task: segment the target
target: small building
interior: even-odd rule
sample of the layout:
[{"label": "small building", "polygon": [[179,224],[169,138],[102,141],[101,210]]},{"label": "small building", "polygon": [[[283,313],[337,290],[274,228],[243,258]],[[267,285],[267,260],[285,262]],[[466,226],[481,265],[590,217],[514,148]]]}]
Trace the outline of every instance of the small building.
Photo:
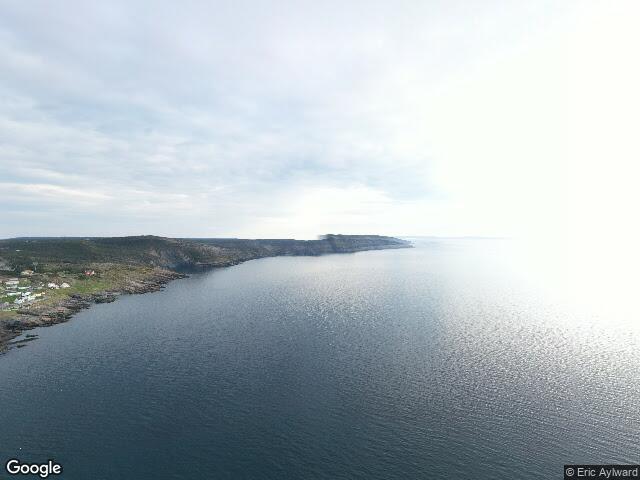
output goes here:
[{"label": "small building", "polygon": [[26,269],[28,270],[23,270],[21,273],[22,276],[31,276],[35,273],[34,272],[33,270]]},{"label": "small building", "polygon": [[61,284],[60,287],[63,288],[70,288],[70,285],[67,283],[65,282]]},{"label": "small building", "polygon": [[95,271],[93,270],[85,270],[84,273],[85,276],[93,276],[95,275]]},{"label": "small building", "polygon": [[47,285],[48,288],[53,289],[59,289],[60,287],[56,283],[50,282]]},{"label": "small building", "polygon": [[18,286],[19,282],[17,279],[12,279],[4,282],[6,287],[9,288],[15,288]]}]

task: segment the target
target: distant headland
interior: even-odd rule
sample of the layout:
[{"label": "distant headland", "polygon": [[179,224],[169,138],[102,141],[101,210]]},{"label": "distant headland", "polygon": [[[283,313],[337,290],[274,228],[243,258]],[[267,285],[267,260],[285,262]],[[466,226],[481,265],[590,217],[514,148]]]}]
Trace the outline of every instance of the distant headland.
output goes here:
[{"label": "distant headland", "polygon": [[373,235],[350,235],[328,234],[316,240],[209,238],[170,238],[153,236],[103,237],[28,237],[0,240],[0,352],[12,346],[20,348],[36,336],[28,336],[25,340],[11,341],[25,330],[67,321],[74,313],[95,303],[112,302],[121,294],[145,293],[158,290],[171,280],[184,277],[188,272],[231,266],[253,259],[277,256],[314,256],[336,253],[351,253],[369,250],[408,248],[412,246],[410,242],[393,237]]}]

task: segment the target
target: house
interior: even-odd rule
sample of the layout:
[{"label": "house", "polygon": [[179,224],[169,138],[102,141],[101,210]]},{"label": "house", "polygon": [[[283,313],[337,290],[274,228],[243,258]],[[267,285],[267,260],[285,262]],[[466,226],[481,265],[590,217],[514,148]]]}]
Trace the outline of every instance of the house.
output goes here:
[{"label": "house", "polygon": [[85,270],[84,272],[85,276],[93,276],[95,275],[95,271],[93,270]]},{"label": "house", "polygon": [[9,288],[15,288],[18,286],[19,282],[17,279],[12,279],[4,282],[6,287]]},{"label": "house", "polygon": [[34,271],[32,270],[26,269],[28,270],[23,270],[21,273],[22,276],[30,276],[34,274]]},{"label": "house", "polygon": [[18,298],[14,300],[14,304],[21,304],[25,302],[27,300],[23,298]]},{"label": "house", "polygon": [[70,288],[70,285],[67,283],[65,282],[61,284],[60,287],[63,288]]},{"label": "house", "polygon": [[56,283],[50,282],[47,285],[48,288],[53,289],[59,289],[60,287]]}]

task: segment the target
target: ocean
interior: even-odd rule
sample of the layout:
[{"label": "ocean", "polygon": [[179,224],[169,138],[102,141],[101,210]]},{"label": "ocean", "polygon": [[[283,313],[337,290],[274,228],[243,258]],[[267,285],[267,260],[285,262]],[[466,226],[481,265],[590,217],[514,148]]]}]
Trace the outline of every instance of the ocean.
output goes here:
[{"label": "ocean", "polygon": [[485,239],[414,239],[416,248],[309,257],[285,257],[261,259],[172,282],[162,292],[122,297],[112,304],[95,305],[64,324],[36,329],[39,339],[0,357],[0,458],[43,463],[52,458],[63,466],[62,479],[539,479],[562,478],[564,463],[638,463],[640,412],[640,331],[631,324],[609,322],[572,312],[562,300],[562,280],[544,281],[535,266],[520,260],[508,241]]}]

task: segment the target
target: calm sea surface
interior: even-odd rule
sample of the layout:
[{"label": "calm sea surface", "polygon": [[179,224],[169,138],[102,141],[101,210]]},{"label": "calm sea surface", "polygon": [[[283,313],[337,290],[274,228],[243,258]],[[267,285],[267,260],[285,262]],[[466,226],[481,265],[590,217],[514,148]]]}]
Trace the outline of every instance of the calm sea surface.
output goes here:
[{"label": "calm sea surface", "polygon": [[35,330],[40,339],[0,357],[0,460],[45,461],[51,457],[64,466],[63,479],[498,479],[561,478],[563,463],[637,463],[640,459],[640,332],[636,328],[568,314],[554,295],[545,294],[544,282],[532,282],[526,266],[513,259],[504,241],[476,240],[438,241],[418,240],[416,249],[325,256],[262,259],[176,281],[159,293],[123,297],[114,303],[94,306],[63,325]]}]

